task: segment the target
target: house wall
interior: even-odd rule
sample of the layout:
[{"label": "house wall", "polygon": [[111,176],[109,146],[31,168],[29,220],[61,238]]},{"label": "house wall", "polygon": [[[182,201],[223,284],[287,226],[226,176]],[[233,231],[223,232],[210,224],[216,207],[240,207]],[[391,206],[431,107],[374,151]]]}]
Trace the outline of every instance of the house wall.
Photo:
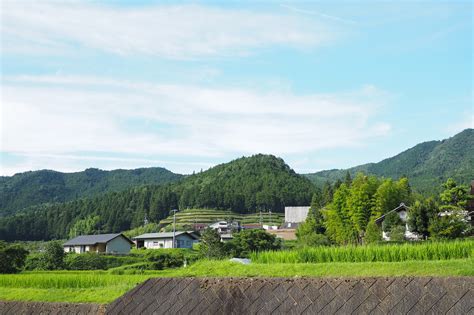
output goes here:
[{"label": "house wall", "polygon": [[[172,237],[171,238],[159,239],[146,239],[144,242],[144,247],[150,249],[169,248],[173,248],[173,244]],[[182,234],[184,235],[180,235],[176,236],[177,246],[177,248],[192,248],[193,242],[194,244],[194,239],[187,235],[188,234]]]},{"label": "house wall", "polygon": [[109,253],[115,253],[124,254],[129,253],[132,245],[125,238],[121,236],[118,236],[106,244],[106,252]]}]

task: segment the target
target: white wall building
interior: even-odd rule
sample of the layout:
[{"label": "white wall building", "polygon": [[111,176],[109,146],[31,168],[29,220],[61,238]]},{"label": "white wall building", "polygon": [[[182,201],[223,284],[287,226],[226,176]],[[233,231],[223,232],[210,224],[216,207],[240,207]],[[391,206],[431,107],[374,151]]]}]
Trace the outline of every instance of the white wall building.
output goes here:
[{"label": "white wall building", "polygon": [[[173,248],[173,232],[167,232],[165,233],[148,233],[137,236],[132,238],[135,243],[137,248],[141,248],[143,247],[149,249]],[[186,232],[176,232],[175,236],[176,244],[175,248],[192,248],[193,244],[199,240],[194,234]]]},{"label": "white wall building", "polygon": [[83,253],[88,252],[101,253],[122,254],[126,254],[130,252],[131,247],[134,243],[124,235],[120,233],[113,234],[83,235],[72,239],[63,244],[64,251],[67,252]]},{"label": "white wall building", "polygon": [[305,221],[307,217],[310,207],[311,206],[300,206],[296,207],[285,207],[285,223],[301,223]]}]

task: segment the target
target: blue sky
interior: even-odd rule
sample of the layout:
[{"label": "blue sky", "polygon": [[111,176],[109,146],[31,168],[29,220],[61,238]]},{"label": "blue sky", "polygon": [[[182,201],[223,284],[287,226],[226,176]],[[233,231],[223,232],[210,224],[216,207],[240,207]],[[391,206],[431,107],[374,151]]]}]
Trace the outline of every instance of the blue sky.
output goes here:
[{"label": "blue sky", "polygon": [[107,169],[162,166],[179,173],[189,173],[245,155],[268,153],[280,156],[298,172],[312,172],[325,169],[344,168],[387,158],[423,141],[447,138],[466,128],[474,128],[473,73],[473,6],[471,2],[329,2],[267,1],[255,2],[143,1],[55,1],[3,1],[1,16],[1,119],[0,176],[29,170],[50,169],[70,172],[92,167]]}]

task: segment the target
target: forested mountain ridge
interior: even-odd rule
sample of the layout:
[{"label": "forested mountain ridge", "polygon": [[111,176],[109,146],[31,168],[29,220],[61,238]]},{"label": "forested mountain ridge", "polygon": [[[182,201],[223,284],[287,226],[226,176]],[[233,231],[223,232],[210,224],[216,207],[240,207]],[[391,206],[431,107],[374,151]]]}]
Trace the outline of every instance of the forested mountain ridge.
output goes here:
[{"label": "forested mountain ridge", "polygon": [[377,163],[370,163],[350,168],[346,170],[331,170],[323,171],[312,174],[306,174],[304,175],[321,188],[326,181],[333,182],[339,179],[343,180],[347,170],[353,176],[359,172],[396,179],[406,175],[410,180],[410,183],[414,190],[427,195],[433,195],[439,192],[441,186],[448,178],[452,178],[461,184],[469,184],[474,178],[474,129],[467,129],[452,137],[441,141],[430,141],[419,144],[393,157],[389,158]]},{"label": "forested mountain ridge", "polygon": [[142,168],[131,170],[126,170],[120,169],[111,171],[107,171],[91,168],[81,172],[69,173],[65,173],[49,170],[32,171],[16,174],[12,176],[0,176],[0,217],[6,215],[13,214],[27,207],[33,206],[45,203],[64,202],[79,198],[90,197],[96,196],[108,192],[125,190],[131,187],[148,184],[162,184],[176,181],[183,177],[183,175],[176,174],[166,169],[157,167],[151,168]]},{"label": "forested mountain ridge", "polygon": [[295,173],[282,159],[269,155],[260,154],[250,157],[245,157],[213,167],[207,171],[188,176],[177,182],[159,186],[153,185],[134,187],[124,191],[107,193],[93,198],[78,199],[64,203],[44,204],[30,207],[15,215],[0,218],[0,240],[43,240],[67,237],[71,229],[78,226],[92,225],[93,230],[87,232],[120,232],[142,225],[145,217],[152,222],[158,222],[168,216],[171,209],[202,208],[232,210],[241,213],[253,212],[258,209],[282,212],[285,205],[308,205],[316,188],[308,179]]}]

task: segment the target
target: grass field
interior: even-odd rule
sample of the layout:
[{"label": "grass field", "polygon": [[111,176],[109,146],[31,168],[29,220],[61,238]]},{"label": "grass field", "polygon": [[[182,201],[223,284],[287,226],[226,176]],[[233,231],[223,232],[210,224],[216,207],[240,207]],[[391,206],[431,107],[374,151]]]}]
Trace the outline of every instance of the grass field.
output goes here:
[{"label": "grass field", "polygon": [[290,277],[337,277],[344,276],[351,277],[374,276],[474,276],[474,258],[462,259],[425,261],[338,263],[324,263],[314,264],[308,263],[291,264],[285,263],[244,265],[227,261],[200,261],[186,268],[173,269],[160,271],[146,271],[142,274],[133,274],[115,275],[105,271],[93,271],[75,272],[71,271],[51,272],[27,272],[15,275],[0,275],[0,300],[12,300],[62,302],[109,303],[140,283],[151,277]]},{"label": "grass field", "polygon": [[251,258],[253,262],[270,264],[279,263],[315,263],[338,262],[400,262],[412,260],[435,260],[458,259],[474,257],[474,240],[458,240],[447,242],[434,242],[391,244],[360,246],[334,247],[320,247],[308,248],[286,251],[270,251],[253,254]]}]

